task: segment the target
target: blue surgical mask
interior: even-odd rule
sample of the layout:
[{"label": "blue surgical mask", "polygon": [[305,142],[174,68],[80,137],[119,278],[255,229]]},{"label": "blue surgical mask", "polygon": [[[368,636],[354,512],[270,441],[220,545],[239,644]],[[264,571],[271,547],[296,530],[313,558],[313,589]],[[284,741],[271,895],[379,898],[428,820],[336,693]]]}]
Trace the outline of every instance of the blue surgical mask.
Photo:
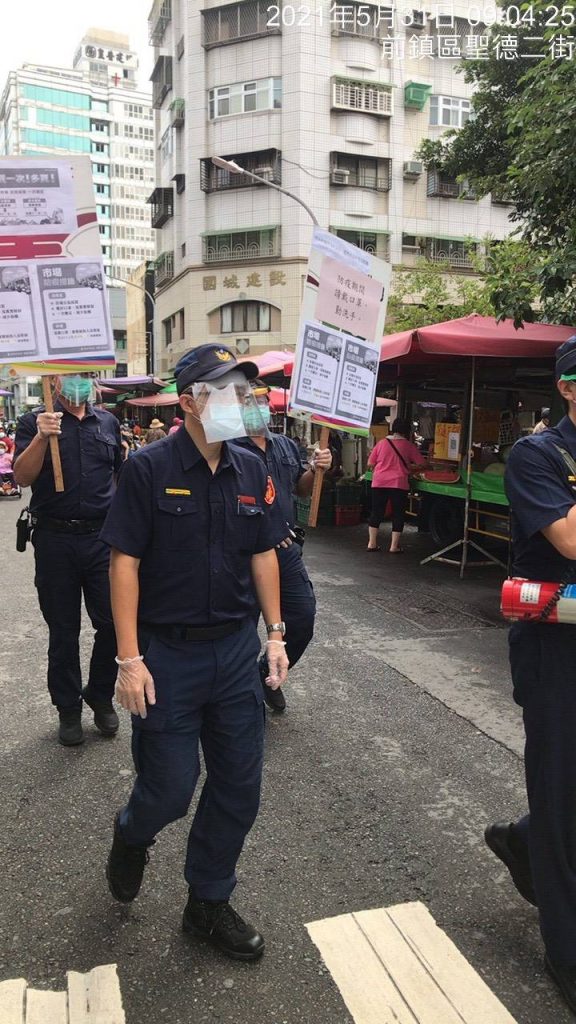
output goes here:
[{"label": "blue surgical mask", "polygon": [[243,411],[243,417],[246,430],[249,434],[254,434],[259,432],[270,423],[270,410],[268,405],[259,405],[257,406],[248,406]]},{"label": "blue surgical mask", "polygon": [[61,395],[68,401],[75,406],[80,406],[89,401],[92,396],[93,386],[91,379],[75,375],[62,378],[61,383]]}]

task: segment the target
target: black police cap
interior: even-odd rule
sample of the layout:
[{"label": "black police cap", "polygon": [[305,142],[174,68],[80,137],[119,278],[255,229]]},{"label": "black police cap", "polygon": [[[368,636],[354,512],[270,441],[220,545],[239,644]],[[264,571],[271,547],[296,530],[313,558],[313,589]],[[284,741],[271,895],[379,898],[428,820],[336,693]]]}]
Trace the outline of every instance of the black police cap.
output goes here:
[{"label": "black police cap", "polygon": [[556,351],[556,379],[560,379],[564,375],[569,375],[576,374],[576,334],[567,339]]},{"label": "black police cap", "polygon": [[256,364],[249,362],[238,362],[233,352],[225,346],[213,344],[204,344],[193,349],[180,358],[173,372],[176,380],[177,393],[180,394],[194,383],[214,380],[233,370],[240,370],[249,381],[257,377],[259,371]]}]

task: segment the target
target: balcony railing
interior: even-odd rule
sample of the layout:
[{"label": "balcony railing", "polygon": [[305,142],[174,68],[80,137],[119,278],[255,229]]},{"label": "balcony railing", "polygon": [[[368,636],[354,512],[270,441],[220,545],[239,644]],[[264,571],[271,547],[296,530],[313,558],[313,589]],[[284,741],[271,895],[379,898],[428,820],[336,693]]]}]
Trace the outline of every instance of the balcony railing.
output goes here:
[{"label": "balcony railing", "polygon": [[268,0],[243,0],[241,2],[202,11],[203,23],[203,37],[202,44],[205,49],[256,38],[281,32],[281,17],[275,18],[273,9]]},{"label": "balcony railing", "polygon": [[[260,183],[255,181],[247,175],[236,174],[214,165],[210,159],[201,159],[200,188],[208,193],[248,187],[259,187]],[[274,184],[281,185],[281,156],[280,151],[273,149],[224,157],[228,160],[232,160],[245,169]]]},{"label": "balcony railing", "polygon": [[380,191],[389,191],[391,187],[391,159],[364,158],[360,161],[356,161],[347,154],[333,153],[331,165],[330,183],[333,185],[352,186]]},{"label": "balcony railing", "polygon": [[427,197],[454,198],[459,198],[474,201],[476,196],[472,188],[465,182],[458,182],[456,178],[431,168],[428,173],[427,184]]},{"label": "balcony railing", "polygon": [[280,228],[224,233],[203,236],[203,263],[210,264],[232,262],[245,262],[276,257],[280,256]]},{"label": "balcony railing", "polygon": [[441,243],[437,245],[433,244],[427,247],[425,255],[428,260],[433,263],[447,263],[451,268],[470,269],[474,269],[473,253],[470,249],[460,245],[453,246]]},{"label": "balcony railing", "polygon": [[158,256],[155,262],[155,285],[158,287],[174,277],[174,251],[167,251]]},{"label": "balcony railing", "polygon": [[173,192],[172,188],[156,188],[146,202],[152,205],[152,216],[151,223],[153,228],[161,228],[173,215]]},{"label": "balcony railing", "polygon": [[151,45],[158,45],[162,42],[166,29],[172,18],[172,0],[156,0],[149,18],[149,41]]}]

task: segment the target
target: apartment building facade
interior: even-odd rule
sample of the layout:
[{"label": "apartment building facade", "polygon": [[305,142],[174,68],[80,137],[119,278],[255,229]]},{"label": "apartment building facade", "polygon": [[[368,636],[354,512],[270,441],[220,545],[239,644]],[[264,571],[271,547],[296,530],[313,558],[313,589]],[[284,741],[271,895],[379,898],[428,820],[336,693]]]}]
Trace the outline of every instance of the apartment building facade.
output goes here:
[{"label": "apartment building facade", "polygon": [[212,156],[227,158],[294,193],[313,209],[321,226],[401,267],[413,265],[420,254],[448,265],[454,274],[472,271],[467,239],[503,238],[510,232],[509,209],[487,197],[478,202],[461,185],[425,168],[413,156],[423,139],[463,125],[471,114],[471,90],[456,69],[465,47],[477,45],[483,29],[467,22],[468,4],[454,1],[449,15],[431,18],[420,1],[412,0],[403,15],[371,0],[356,3],[271,6],[270,0],[245,0],[224,4],[214,0],[156,0],[149,15],[150,39],[156,50],[152,77],[157,136],[156,186],[150,198],[153,224],[157,231],[156,296],[157,372],[169,371],[184,349],[207,340],[229,344],[241,355],[273,348],[293,348],[296,341],[300,299],[311,235],[310,218],[291,198],[212,164]]}]

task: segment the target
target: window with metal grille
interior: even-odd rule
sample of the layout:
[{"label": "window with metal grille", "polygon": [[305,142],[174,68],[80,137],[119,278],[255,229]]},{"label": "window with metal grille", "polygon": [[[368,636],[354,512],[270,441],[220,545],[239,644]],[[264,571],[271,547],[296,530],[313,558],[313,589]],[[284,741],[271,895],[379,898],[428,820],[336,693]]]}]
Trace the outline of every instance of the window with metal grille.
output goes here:
[{"label": "window with metal grille", "polygon": [[333,35],[352,35],[377,40],[381,39],[394,29],[394,13],[393,9],[370,3],[354,3],[333,5],[331,21]]},{"label": "window with metal grille", "polygon": [[242,230],[205,235],[203,239],[203,263],[215,263],[231,261],[244,261],[280,256],[280,229],[276,227]]},{"label": "window with metal grille", "polygon": [[[223,159],[236,162],[240,166],[275,184],[281,185],[281,154],[276,148],[254,152],[229,155]],[[208,193],[252,186],[257,188],[260,183],[245,175],[237,174],[214,165],[210,159],[201,159],[200,188]]]},{"label": "window with metal grille", "polygon": [[270,78],[222,86],[209,91],[209,116],[211,120],[234,114],[247,113],[267,109],[279,109],[281,105],[281,79]]},{"label": "window with metal grille", "polygon": [[428,260],[437,263],[446,263],[452,268],[474,269],[474,255],[477,251],[477,244],[468,242],[449,239],[433,238],[425,240],[425,254]]},{"label": "window with metal grille", "polygon": [[162,41],[163,37],[172,17],[172,4],[171,0],[156,0],[149,17],[149,41],[151,45],[159,45]]},{"label": "window with metal grille", "polygon": [[330,182],[334,185],[348,185],[382,191],[389,191],[391,187],[391,160],[368,157],[360,155],[334,152],[331,155],[331,171]]},{"label": "window with metal grille", "polygon": [[377,83],[336,78],[332,80],[332,108],[367,112],[381,116],[390,116],[392,112],[392,93],[391,88]]},{"label": "window with metal grille", "polygon": [[266,303],[261,303],[254,301],[237,301],[221,307],[220,312],[221,333],[256,332],[267,332],[271,329],[270,325],[271,321],[270,311],[271,307]]},{"label": "window with metal grille", "polygon": [[153,91],[152,106],[157,109],[161,106],[166,95],[171,91],[173,82],[173,62],[172,57],[162,56],[157,60],[150,78],[153,84]]},{"label": "window with metal grille", "polygon": [[379,258],[388,261],[390,257],[390,251],[389,236],[387,232],[371,231],[363,231],[335,228],[329,229],[338,237]]},{"label": "window with metal grille", "polygon": [[434,95],[430,97],[430,126],[463,127],[473,115],[471,100],[457,97],[449,97],[438,95]]},{"label": "window with metal grille", "polygon": [[217,8],[202,11],[203,21],[203,47],[209,48],[234,42],[254,38],[261,35],[280,34],[280,26],[271,26],[270,4],[269,0],[244,0],[244,2],[232,4]]}]

